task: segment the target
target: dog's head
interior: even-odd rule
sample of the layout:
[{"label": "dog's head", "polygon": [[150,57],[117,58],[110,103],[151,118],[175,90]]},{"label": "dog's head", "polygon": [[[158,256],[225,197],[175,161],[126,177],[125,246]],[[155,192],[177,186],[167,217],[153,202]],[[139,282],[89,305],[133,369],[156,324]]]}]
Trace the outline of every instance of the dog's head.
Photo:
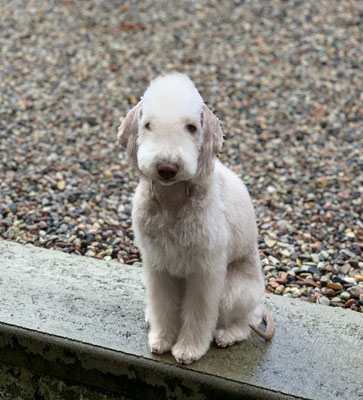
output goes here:
[{"label": "dog's head", "polygon": [[213,159],[221,149],[223,141],[223,135],[218,120],[203,102],[202,98],[189,78],[181,74],[174,73],[154,79],[144,95],[143,99],[129,112],[119,128],[118,137],[121,144],[126,150],[129,160],[133,162],[143,175],[152,180],[156,180],[165,185],[169,185],[181,181],[189,181],[201,175],[210,173]]}]

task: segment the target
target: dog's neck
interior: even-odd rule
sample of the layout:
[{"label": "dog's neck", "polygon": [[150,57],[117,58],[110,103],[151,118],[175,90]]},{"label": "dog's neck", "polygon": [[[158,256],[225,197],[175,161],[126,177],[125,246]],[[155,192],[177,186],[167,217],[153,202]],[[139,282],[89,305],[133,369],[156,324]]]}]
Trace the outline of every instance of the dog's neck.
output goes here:
[{"label": "dog's neck", "polygon": [[190,190],[191,188],[189,182],[178,182],[172,185],[163,185],[156,181],[150,181],[150,189],[153,197],[159,204],[164,210],[173,211],[177,212],[186,204],[190,195]]},{"label": "dog's neck", "polygon": [[156,181],[150,181],[150,190],[153,198],[163,210],[173,213],[178,213],[183,207],[188,205],[191,201],[204,197],[209,187],[209,180],[206,180],[203,185],[198,184],[188,181],[184,181],[178,182],[172,185],[163,185]]}]

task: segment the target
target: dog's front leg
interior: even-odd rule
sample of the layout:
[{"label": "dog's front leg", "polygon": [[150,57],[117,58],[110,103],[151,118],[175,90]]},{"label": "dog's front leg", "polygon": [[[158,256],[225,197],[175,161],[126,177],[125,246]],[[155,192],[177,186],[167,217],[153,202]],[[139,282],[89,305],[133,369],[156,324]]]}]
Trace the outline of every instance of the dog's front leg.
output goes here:
[{"label": "dog's front leg", "polygon": [[181,284],[179,280],[173,277],[167,272],[161,271],[157,271],[151,268],[146,268],[147,304],[147,318],[150,324],[149,339],[149,344],[151,352],[158,354],[162,354],[170,350],[175,342],[180,328],[180,311],[179,311],[181,295]]},{"label": "dog's front leg", "polygon": [[223,288],[224,276],[224,272],[215,268],[214,273],[194,274],[186,279],[186,286],[185,295],[182,306],[182,326],[176,343],[171,350],[178,363],[185,364],[189,364],[201,358],[209,348],[213,332],[217,322],[220,296]]}]

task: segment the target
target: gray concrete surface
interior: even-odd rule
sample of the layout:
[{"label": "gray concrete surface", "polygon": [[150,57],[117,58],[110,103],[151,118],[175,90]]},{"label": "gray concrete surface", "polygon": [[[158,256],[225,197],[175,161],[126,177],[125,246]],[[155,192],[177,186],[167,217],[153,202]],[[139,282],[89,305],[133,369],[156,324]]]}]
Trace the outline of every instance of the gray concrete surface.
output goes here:
[{"label": "gray concrete surface", "polygon": [[159,356],[151,355],[147,346],[147,330],[143,315],[144,301],[144,288],[141,282],[141,268],[92,259],[0,240],[0,361],[8,365],[14,365],[57,377],[138,398],[146,391],[154,398],[215,398],[223,394],[231,398],[263,398],[346,399],[353,400],[363,398],[363,316],[348,310],[331,308],[275,296],[266,296],[265,302],[276,322],[276,333],[272,341],[266,343],[254,334],[245,342],[227,349],[211,348],[205,357],[190,366],[178,366],[170,354]]}]

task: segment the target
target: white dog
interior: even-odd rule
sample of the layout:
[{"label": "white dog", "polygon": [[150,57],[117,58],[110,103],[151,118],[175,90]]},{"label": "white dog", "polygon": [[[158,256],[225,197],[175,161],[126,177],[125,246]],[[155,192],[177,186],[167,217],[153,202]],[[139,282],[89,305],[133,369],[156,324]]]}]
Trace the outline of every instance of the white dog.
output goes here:
[{"label": "white dog", "polygon": [[[127,115],[119,128],[118,137],[128,157],[140,174],[140,181],[134,199],[132,216],[136,242],[142,253],[148,297],[146,315],[150,324],[149,343],[152,352],[159,354],[171,351],[178,362],[188,364],[201,358],[207,351],[213,338],[219,347],[225,347],[248,338],[251,328],[268,340],[273,334],[273,322],[268,312],[260,303],[264,290],[264,281],[257,248],[257,230],[253,207],[245,185],[235,174],[220,163],[216,156],[222,147],[223,136],[218,120],[203,102],[202,98],[189,78],[179,73],[172,73],[152,81],[143,98]],[[256,327],[262,320],[263,316],[267,324],[266,333]]]}]

